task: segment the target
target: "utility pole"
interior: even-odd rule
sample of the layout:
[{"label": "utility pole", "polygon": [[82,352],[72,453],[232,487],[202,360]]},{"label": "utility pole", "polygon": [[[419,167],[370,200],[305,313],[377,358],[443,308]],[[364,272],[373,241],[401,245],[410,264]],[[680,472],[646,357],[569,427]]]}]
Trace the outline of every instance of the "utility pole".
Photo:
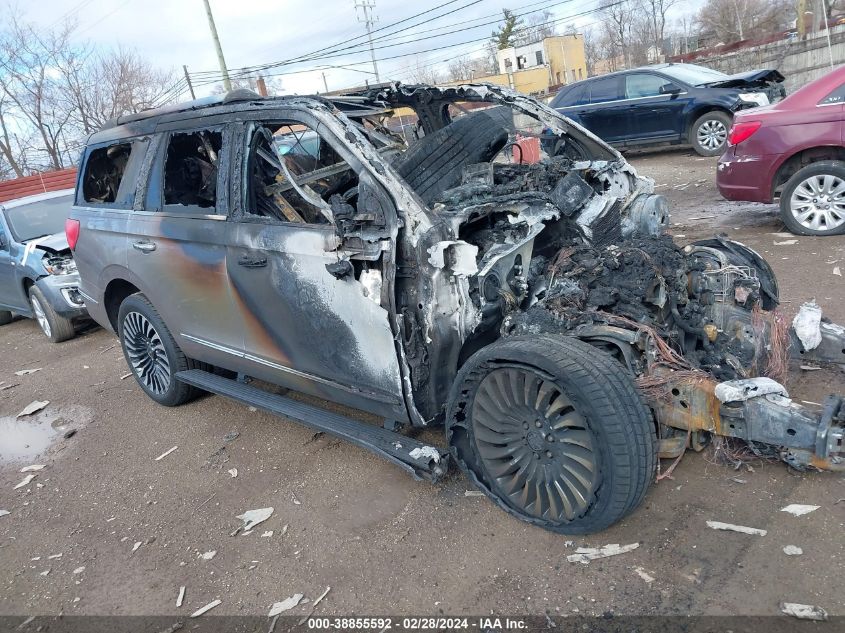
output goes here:
[{"label": "utility pole", "polygon": [[323,84],[324,82],[325,93],[328,93],[329,91],[325,72],[320,73],[322,74]]},{"label": "utility pole", "polygon": [[375,7],[375,0],[356,0],[355,6],[357,15],[357,9],[361,7],[363,14],[363,19],[358,15],[358,21],[364,23],[366,27],[374,72],[376,78],[376,82],[380,84],[380,79],[372,41],[372,26],[377,19],[372,15],[372,11]]},{"label": "utility pole", "polygon": [[191,95],[192,100],[196,99],[195,93],[193,87],[189,73],[186,65],[183,65],[183,69],[185,78]]},{"label": "utility pole", "polygon": [[232,90],[231,82],[229,76],[224,57],[211,9],[209,0],[203,0],[211,33],[215,46],[223,81],[224,90],[228,92]]}]

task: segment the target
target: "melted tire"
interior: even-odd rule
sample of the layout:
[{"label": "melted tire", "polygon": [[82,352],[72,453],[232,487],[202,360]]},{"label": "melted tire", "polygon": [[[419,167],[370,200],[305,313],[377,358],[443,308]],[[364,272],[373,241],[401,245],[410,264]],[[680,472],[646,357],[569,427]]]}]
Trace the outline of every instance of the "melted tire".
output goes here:
[{"label": "melted tire", "polygon": [[490,114],[483,111],[462,116],[447,126],[418,140],[404,153],[394,166],[399,173],[426,204],[431,205],[444,191],[461,184],[463,166],[490,161],[504,147],[508,139],[508,133],[500,113]]},{"label": "melted tire", "polygon": [[[446,434],[453,456],[470,479],[504,510],[525,521],[556,533],[587,534],[606,529],[636,509],[643,499],[656,471],[657,459],[655,427],[650,412],[644,404],[631,376],[621,364],[608,354],[574,338],[544,335],[527,337],[515,337],[494,343],[473,355],[459,372],[450,395],[446,421]],[[516,450],[502,442],[491,445],[488,426],[474,417],[480,412],[487,417],[489,405],[490,393],[486,394],[488,404],[479,405],[482,385],[496,370],[515,369],[536,374],[555,386],[587,424],[578,433],[588,432],[594,456],[596,477],[587,503],[579,508],[576,516],[564,518],[550,509],[543,514],[541,503],[525,504],[521,494],[516,495],[501,484],[503,477],[494,478],[490,465],[496,451]],[[546,478],[553,461],[534,456],[538,464],[544,464],[542,474]],[[538,441],[525,427],[525,442],[534,451]],[[504,418],[515,419],[517,424],[532,421],[520,419],[515,409],[505,412]],[[543,496],[538,488],[537,499]]]}]

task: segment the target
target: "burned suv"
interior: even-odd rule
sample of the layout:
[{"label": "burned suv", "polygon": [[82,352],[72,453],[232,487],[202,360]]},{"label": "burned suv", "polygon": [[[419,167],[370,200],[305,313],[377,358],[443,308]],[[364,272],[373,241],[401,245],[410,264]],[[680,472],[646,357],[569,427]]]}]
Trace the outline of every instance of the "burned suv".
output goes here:
[{"label": "burned suv", "polygon": [[[667,221],[667,205],[615,150],[546,106],[502,88],[476,84],[445,88],[396,85],[330,100],[314,97],[263,98],[247,92],[121,118],[88,139],[68,230],[90,315],[117,334],[140,388],[161,405],[180,405],[204,391],[217,393],[355,442],[423,478],[437,480],[454,460],[480,489],[505,510],[531,523],[565,534],[603,530],[638,507],[656,473],[658,456],[673,457],[717,434],[742,439],[799,467],[842,468],[843,414],[840,400],[833,396],[820,419],[789,400],[779,381],[790,347],[803,358],[842,363],[843,330],[817,319],[797,337],[777,313],[778,288],[770,267],[751,249],[719,237],[679,249],[662,231]],[[278,393],[277,385],[374,414],[385,421],[380,427]],[[408,429],[444,425],[444,446],[433,446]]]}]

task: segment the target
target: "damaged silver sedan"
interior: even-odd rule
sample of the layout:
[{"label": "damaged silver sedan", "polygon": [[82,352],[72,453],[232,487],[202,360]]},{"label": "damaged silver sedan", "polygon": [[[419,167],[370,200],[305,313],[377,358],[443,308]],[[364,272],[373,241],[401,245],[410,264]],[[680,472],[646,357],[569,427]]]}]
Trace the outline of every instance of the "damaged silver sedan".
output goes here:
[{"label": "damaged silver sedan", "polygon": [[[561,533],[593,533],[611,525],[638,507],[657,471],[658,459],[703,447],[711,436],[738,438],[799,468],[842,469],[845,416],[840,397],[831,396],[820,418],[790,400],[781,384],[790,355],[843,364],[845,331],[810,314],[796,332],[779,316],[777,280],[765,261],[744,245],[718,237],[679,248],[663,232],[669,217],[666,201],[615,150],[541,103],[499,87],[476,84],[444,88],[399,85],[329,100],[309,97],[263,98],[244,92],[119,119],[90,138],[83,158],[77,200],[68,226],[90,316],[117,333],[139,386],[161,405],[178,406],[206,390],[278,414],[361,445],[421,477],[437,481],[453,461],[501,508],[530,523]],[[372,413],[385,420],[381,428],[277,393],[277,385]],[[447,450],[418,441],[412,428],[444,425]]]}]

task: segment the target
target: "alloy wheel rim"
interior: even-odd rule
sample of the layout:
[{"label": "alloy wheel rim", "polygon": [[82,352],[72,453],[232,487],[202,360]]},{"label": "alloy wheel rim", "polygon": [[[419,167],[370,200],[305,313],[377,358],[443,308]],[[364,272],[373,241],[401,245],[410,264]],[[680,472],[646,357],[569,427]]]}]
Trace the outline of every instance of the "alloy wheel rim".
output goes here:
[{"label": "alloy wheel rim", "polygon": [[797,222],[803,227],[816,231],[828,231],[836,229],[845,224],[845,180],[829,174],[812,175],[800,182],[793,192],[790,199],[790,211]]},{"label": "alloy wheel rim", "polygon": [[128,313],[123,319],[123,337],[127,355],[132,369],[139,381],[152,392],[159,395],[163,394],[168,390],[171,380],[171,372],[166,350],[159,334],[153,325],[144,315],[134,311]]},{"label": "alloy wheel rim", "polygon": [[46,336],[51,337],[51,328],[49,322],[46,317],[45,311],[37,298],[33,296],[31,299],[34,314],[39,325]]},{"label": "alloy wheel rim", "polygon": [[556,384],[530,369],[520,368],[498,368],[490,372],[480,383],[473,402],[472,421],[478,454],[487,473],[507,499],[529,515],[557,522],[568,522],[584,514],[592,504],[601,478],[597,462],[597,455],[587,421],[575,408],[571,400]]},{"label": "alloy wheel rim", "polygon": [[707,120],[698,128],[697,135],[699,144],[709,150],[714,150],[720,147],[725,143],[727,136],[727,130],[725,126],[721,121],[715,120]]}]

